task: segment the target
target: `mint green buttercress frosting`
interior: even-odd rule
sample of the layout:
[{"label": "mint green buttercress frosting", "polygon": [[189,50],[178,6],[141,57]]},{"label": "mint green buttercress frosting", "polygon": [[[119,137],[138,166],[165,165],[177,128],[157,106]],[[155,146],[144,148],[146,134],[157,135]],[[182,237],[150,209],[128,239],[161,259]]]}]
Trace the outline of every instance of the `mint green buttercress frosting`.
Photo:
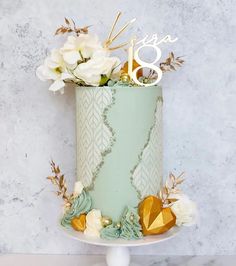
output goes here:
[{"label": "mint green buttercress frosting", "polygon": [[120,237],[120,228],[118,228],[116,224],[112,224],[104,228],[100,231],[100,237],[104,239],[110,240],[117,239]]},{"label": "mint green buttercress frosting", "polygon": [[141,230],[142,230],[141,226],[139,222],[140,218],[137,212],[137,209],[126,207],[123,216],[121,220],[121,231],[120,238],[122,238],[128,240],[133,240],[141,238],[143,237]]},{"label": "mint green buttercress frosting", "polygon": [[69,210],[67,210],[63,217],[61,221],[61,225],[65,227],[67,227],[71,226],[71,221],[73,217],[77,217],[81,214],[85,213],[86,214],[91,210],[92,202],[91,195],[90,197],[89,193],[83,190],[81,194],[76,198],[74,200]]},{"label": "mint green buttercress frosting", "polygon": [[129,207],[126,207],[123,213],[120,223],[120,227],[117,226],[117,223],[114,223],[102,229],[100,233],[100,237],[104,239],[110,240],[120,238],[127,240],[134,240],[139,239],[143,236],[141,231],[142,229],[140,223],[139,225],[139,220],[140,218],[137,212],[137,209]]}]

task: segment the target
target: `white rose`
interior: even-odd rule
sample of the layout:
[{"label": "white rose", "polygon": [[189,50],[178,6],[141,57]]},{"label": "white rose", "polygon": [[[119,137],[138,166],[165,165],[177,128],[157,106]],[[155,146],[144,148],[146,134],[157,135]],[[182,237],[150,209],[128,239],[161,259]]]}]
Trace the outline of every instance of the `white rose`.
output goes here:
[{"label": "white rose", "polygon": [[102,217],[101,212],[100,210],[92,209],[86,216],[86,228],[84,232],[85,235],[95,237],[100,237],[100,230],[103,228],[102,223]]},{"label": "white rose", "polygon": [[119,67],[120,62],[119,58],[115,57],[109,57],[107,53],[107,52],[102,49],[96,52],[91,59],[84,63],[78,65],[74,72],[74,75],[78,78],[82,80],[88,85],[95,86],[99,86],[101,81],[101,75],[105,75],[107,78],[111,78],[112,74],[119,72],[118,65]]},{"label": "white rose", "polygon": [[102,48],[102,44],[99,41],[97,36],[92,34],[81,34],[77,37],[73,36],[68,36],[67,40],[63,47],[60,50],[64,60],[67,64],[71,66],[71,68],[74,68],[79,60],[83,60],[85,58],[87,59],[92,57],[93,53],[97,50]]},{"label": "white rose", "polygon": [[179,195],[178,199],[176,202],[175,201],[171,207],[171,209],[175,215],[176,217],[176,225],[180,226],[182,225],[189,226],[195,224],[197,219],[197,209],[196,204],[192,201],[185,195]]},{"label": "white rose", "polygon": [[52,49],[50,56],[49,56],[45,59],[44,64],[38,67],[36,71],[36,74],[40,80],[44,81],[48,80],[52,80],[54,81],[50,87],[49,88],[50,91],[56,91],[61,90],[62,93],[64,88],[65,84],[64,80],[69,79],[73,79],[73,76],[69,73],[68,72],[64,61],[61,54],[60,54],[59,50],[55,49],[53,51]]},{"label": "white rose", "polygon": [[74,190],[73,195],[75,198],[79,196],[82,192],[84,188],[84,187],[81,181],[77,181],[74,186]]}]

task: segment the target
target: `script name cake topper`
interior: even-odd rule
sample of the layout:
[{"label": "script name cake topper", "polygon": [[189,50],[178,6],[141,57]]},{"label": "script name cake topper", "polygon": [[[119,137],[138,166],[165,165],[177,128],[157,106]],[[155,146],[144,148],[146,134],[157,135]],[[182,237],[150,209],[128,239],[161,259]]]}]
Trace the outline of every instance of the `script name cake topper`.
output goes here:
[{"label": "script name cake topper", "polygon": [[[138,85],[147,87],[155,85],[160,82],[160,81],[162,77],[162,70],[156,64],[160,59],[162,54],[160,49],[158,45],[169,42],[171,43],[175,42],[179,39],[177,38],[172,39],[170,35],[167,35],[163,38],[159,40],[157,34],[153,34],[150,38],[147,34],[144,38],[139,41],[135,43],[135,38],[132,38],[130,42],[130,46],[128,50],[128,74],[130,78],[131,79]],[[157,73],[156,78],[153,82],[149,83],[144,83],[137,79],[137,73],[140,69],[144,69],[142,68],[147,68]],[[156,56],[155,54],[155,59],[151,62],[147,62],[141,59],[139,55],[140,51],[146,48],[151,48],[155,50]],[[133,69],[133,60],[135,60],[139,65],[137,68]],[[134,48],[135,46],[140,46],[135,50]]]}]

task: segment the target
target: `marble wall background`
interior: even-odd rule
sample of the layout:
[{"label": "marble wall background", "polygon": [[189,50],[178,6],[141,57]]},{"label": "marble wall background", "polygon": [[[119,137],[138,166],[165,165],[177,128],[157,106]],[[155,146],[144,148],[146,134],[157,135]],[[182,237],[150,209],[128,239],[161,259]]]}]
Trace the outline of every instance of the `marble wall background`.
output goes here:
[{"label": "marble wall background", "polygon": [[[66,175],[73,184],[75,173],[75,117],[74,94],[73,89],[68,89],[64,95],[53,95],[47,91],[48,85],[39,81],[35,76],[35,69],[42,61],[50,47],[57,45],[61,40],[53,36],[54,29],[61,24],[64,16],[78,19],[81,25],[94,24],[93,30],[104,37],[117,11],[124,11],[124,21],[134,17],[138,18],[134,31],[140,35],[154,32],[178,36],[179,40],[172,49],[179,55],[185,55],[186,65],[178,72],[166,75],[162,82],[164,89],[165,173],[171,170],[178,172],[185,170],[187,174],[185,188],[199,205],[201,220],[197,226],[185,229],[178,237],[158,246],[134,249],[132,253],[139,254],[191,255],[196,254],[236,254],[235,210],[236,198],[236,148],[236,80],[235,76],[236,66],[235,50],[236,22],[236,6],[234,0],[177,0],[120,0],[116,1],[100,0],[83,1],[79,0],[43,0],[39,1],[27,0],[0,0],[0,147],[0,252],[5,253],[17,252],[31,253],[101,253],[103,249],[81,244],[67,238],[56,226],[61,202],[51,193],[53,189],[45,179],[50,171],[48,161],[52,158],[61,165]],[[167,50],[172,48],[166,45]]]}]

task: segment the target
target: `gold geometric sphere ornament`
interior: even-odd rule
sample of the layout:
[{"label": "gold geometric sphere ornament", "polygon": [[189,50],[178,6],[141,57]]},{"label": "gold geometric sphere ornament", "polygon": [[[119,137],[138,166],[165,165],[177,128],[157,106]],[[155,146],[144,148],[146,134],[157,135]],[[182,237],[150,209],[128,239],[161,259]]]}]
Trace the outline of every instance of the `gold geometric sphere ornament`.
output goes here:
[{"label": "gold geometric sphere ornament", "polygon": [[86,228],[86,214],[82,214],[78,217],[74,217],[71,221],[71,226],[72,226],[74,230],[83,232]]},{"label": "gold geometric sphere ornament", "polygon": [[163,208],[162,200],[158,198],[155,196],[147,196],[139,205],[139,210],[140,222],[142,226],[142,231],[143,235],[150,235],[161,234],[167,231],[173,227],[176,223],[176,217],[169,207],[165,208]]}]

